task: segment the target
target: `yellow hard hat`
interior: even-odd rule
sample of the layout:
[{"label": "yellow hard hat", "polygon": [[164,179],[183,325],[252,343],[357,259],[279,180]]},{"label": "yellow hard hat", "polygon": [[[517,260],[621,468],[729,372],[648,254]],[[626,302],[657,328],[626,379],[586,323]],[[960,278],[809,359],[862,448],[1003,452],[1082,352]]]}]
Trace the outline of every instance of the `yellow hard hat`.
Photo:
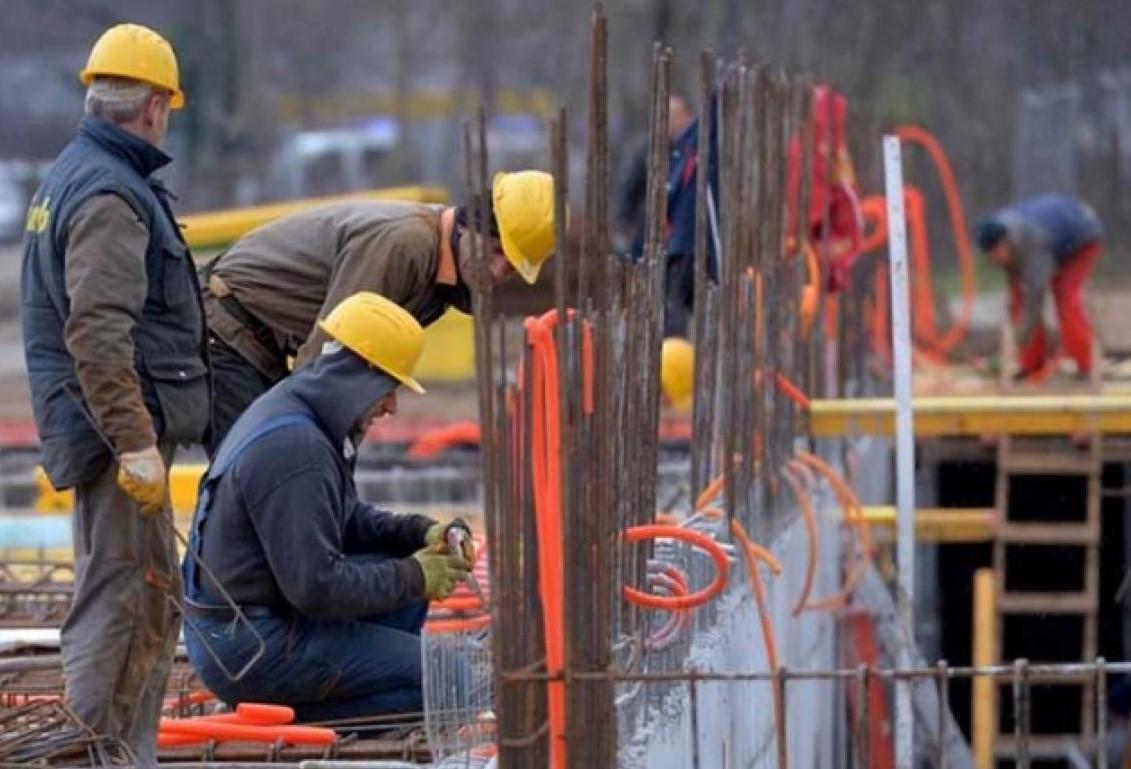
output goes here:
[{"label": "yellow hard hat", "polygon": [[399,305],[374,292],[358,292],[344,299],[325,318],[319,321],[319,327],[328,335],[371,364],[417,393],[425,393],[424,389],[412,376],[424,345],[424,331],[416,319]]},{"label": "yellow hard hat", "polygon": [[694,353],[692,345],[687,339],[680,337],[669,337],[663,341],[661,355],[661,384],[664,396],[676,410],[685,412],[690,410],[692,403],[694,380]]},{"label": "yellow hard hat", "polygon": [[492,193],[494,208],[504,254],[508,261],[528,284],[534,284],[542,265],[553,252],[555,243],[553,177],[545,172],[529,170],[512,173],[499,173],[494,176]]},{"label": "yellow hard hat", "polygon": [[80,74],[80,79],[88,87],[95,77],[108,76],[132,79],[153,85],[171,92],[170,109],[176,110],[182,108],[185,102],[184,95],[180,88],[178,64],[172,47],[160,34],[144,26],[133,24],[119,24],[108,29],[93,46],[86,66]]}]

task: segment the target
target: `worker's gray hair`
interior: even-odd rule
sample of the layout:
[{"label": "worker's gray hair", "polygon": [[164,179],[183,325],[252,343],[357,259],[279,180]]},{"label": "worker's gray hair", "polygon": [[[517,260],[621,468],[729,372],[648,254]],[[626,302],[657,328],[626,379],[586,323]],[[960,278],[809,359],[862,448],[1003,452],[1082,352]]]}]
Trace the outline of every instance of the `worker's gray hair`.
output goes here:
[{"label": "worker's gray hair", "polygon": [[137,119],[141,114],[149,97],[157,91],[151,85],[131,79],[105,76],[94,78],[88,87],[85,99],[85,113],[117,124],[128,123]]}]

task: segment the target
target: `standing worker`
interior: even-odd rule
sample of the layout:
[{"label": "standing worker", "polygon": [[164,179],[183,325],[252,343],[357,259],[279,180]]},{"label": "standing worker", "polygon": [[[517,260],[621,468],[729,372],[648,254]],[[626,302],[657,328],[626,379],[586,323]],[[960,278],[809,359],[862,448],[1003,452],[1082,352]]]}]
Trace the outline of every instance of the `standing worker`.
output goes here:
[{"label": "standing worker", "polygon": [[167,41],[149,28],[125,23],[111,28],[96,42],[80,78],[86,86],[85,113],[77,135],[59,155],[33,199],[28,213],[22,261],[21,306],[25,356],[45,471],[55,488],[76,488],[73,601],[60,633],[66,700],[86,725],[115,744],[128,746],[131,764],[154,766],[158,720],[181,620],[165,591],[181,596],[167,488],[167,469],[176,445],[201,442],[209,421],[209,382],[202,307],[194,267],[173,215],[165,188],[151,175],[172,160],[161,150],[170,112],[184,106],[175,54]]},{"label": "standing worker", "polygon": [[[409,313],[382,296],[364,291],[346,299],[318,324],[329,340],[315,359],[260,398],[238,419],[219,449],[202,484],[189,546],[209,564],[266,643],[265,654],[235,683],[223,671],[245,668],[256,648],[252,632],[238,623],[210,580],[200,579],[193,559],[185,559],[186,603],[195,631],[185,634],[189,657],[204,683],[225,702],[258,701],[292,705],[300,720],[328,720],[422,710],[421,631],[429,599],[444,599],[466,575],[475,558],[469,530],[459,519],[442,525],[423,516],[387,513],[359,501],[353,473],[358,445],[373,420],[396,412],[396,387],[424,392],[411,375],[423,345],[423,329]],[[449,533],[457,528],[464,537],[459,553],[448,552]]]},{"label": "standing worker", "polygon": [[[477,203],[446,208],[401,202],[354,201],[326,205],[273,221],[249,233],[210,263],[201,273],[215,379],[210,456],[238,416],[261,394],[289,373],[288,358],[296,370],[311,361],[327,338],[314,323],[346,297],[360,291],[375,291],[406,309],[425,327],[435,321],[451,306],[470,313],[472,273],[471,228]],[[489,209],[491,238],[488,277],[496,285],[516,271],[531,285],[554,248],[553,183],[551,175],[536,170],[495,175]]]},{"label": "standing worker", "polygon": [[1062,345],[1067,355],[1075,361],[1078,377],[1087,379],[1092,369],[1092,329],[1083,303],[1082,290],[1101,253],[1103,232],[1100,221],[1090,206],[1068,196],[1051,194],[1026,199],[996,212],[978,224],[977,239],[980,247],[992,261],[1007,272],[1009,284],[1009,310],[1018,349],[1018,379],[1030,378],[1040,373],[1050,357],[1042,315],[1046,293],[1051,283],[1056,305]]}]

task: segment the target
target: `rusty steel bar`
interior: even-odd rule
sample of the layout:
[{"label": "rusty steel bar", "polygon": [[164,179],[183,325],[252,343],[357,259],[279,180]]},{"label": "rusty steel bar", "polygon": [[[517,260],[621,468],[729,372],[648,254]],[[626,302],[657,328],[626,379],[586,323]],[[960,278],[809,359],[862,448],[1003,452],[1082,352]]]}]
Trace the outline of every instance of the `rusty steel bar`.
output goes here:
[{"label": "rusty steel bar", "polygon": [[1027,661],[1023,659],[1017,659],[1014,664],[1016,672],[1012,680],[1014,730],[1016,755],[1015,764],[1019,769],[1029,769],[1030,764],[1029,755],[1029,705],[1028,668]]}]

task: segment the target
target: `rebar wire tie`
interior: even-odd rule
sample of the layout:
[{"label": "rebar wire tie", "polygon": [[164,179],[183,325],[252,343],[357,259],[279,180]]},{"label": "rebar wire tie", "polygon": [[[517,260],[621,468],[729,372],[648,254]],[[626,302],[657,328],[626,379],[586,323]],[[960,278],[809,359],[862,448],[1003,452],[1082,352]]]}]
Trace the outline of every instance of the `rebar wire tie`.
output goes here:
[{"label": "rebar wire tie", "polygon": [[[191,558],[212,583],[225,604],[233,613],[233,620],[228,632],[233,632],[236,625],[242,621],[255,639],[257,648],[245,665],[233,674],[201,632],[190,619],[184,601],[176,597],[174,588],[175,576],[161,571],[150,562],[141,564],[145,580],[164,593],[167,599],[180,611],[184,626],[188,627],[198,638],[208,654],[228,679],[234,682],[241,680],[247,673],[266,653],[266,643],[206,562],[195,553],[188,540],[176,527],[171,518],[166,519],[163,511],[155,515],[142,517],[158,519],[170,529],[174,537],[185,549],[186,557]],[[118,454],[114,444],[90,412],[84,400],[70,388],[66,388],[66,392],[86,418],[90,426],[115,458]],[[146,546],[155,530],[146,520]]]}]

